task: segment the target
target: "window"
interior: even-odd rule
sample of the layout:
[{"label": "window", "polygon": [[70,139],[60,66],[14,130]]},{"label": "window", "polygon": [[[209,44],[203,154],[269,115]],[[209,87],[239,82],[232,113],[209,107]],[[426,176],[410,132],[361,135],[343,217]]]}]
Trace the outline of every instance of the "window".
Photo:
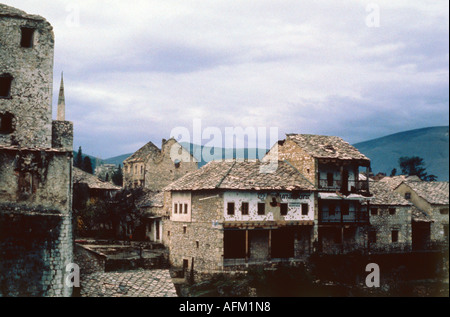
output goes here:
[{"label": "window", "polygon": [[370,230],[372,231],[369,231],[368,235],[368,239],[369,243],[376,243],[377,241],[377,232],[374,230]]},{"label": "window", "polygon": [[345,216],[349,215],[349,204],[347,203],[342,203],[341,208],[342,215]]},{"label": "window", "polygon": [[13,79],[11,75],[7,74],[3,74],[1,75],[0,76],[0,98],[10,98],[10,94],[12,79]]},{"label": "window", "polygon": [[27,195],[30,195],[36,192],[37,186],[37,177],[32,174],[28,172],[20,172],[18,181],[19,189],[20,193]]},{"label": "window", "polygon": [[228,202],[227,205],[227,214],[230,215],[234,215],[235,211],[235,206],[234,202]]},{"label": "window", "polygon": [[175,168],[178,169],[180,167],[181,161],[179,160],[175,160],[174,165]]},{"label": "window", "polygon": [[390,215],[395,215],[396,211],[396,208],[389,208],[388,210]]},{"label": "window", "polygon": [[9,134],[13,132],[14,131],[13,122],[13,115],[7,112],[8,113],[0,114],[0,134]]},{"label": "window", "polygon": [[393,229],[391,233],[391,235],[392,243],[396,243],[398,242],[399,234],[399,230],[397,229]]},{"label": "window", "polygon": [[410,198],[411,200],[411,194],[412,193],[409,192],[405,193],[405,199],[409,200]]},{"label": "window", "polygon": [[183,226],[183,234],[186,234],[187,232],[187,227],[185,226]]},{"label": "window", "polygon": [[178,204],[175,203],[174,206],[174,214],[177,214],[178,212]]},{"label": "window", "polygon": [[371,215],[375,216],[378,215],[378,208],[371,208]]},{"label": "window", "polygon": [[21,47],[28,48],[32,48],[33,46],[33,42],[35,29],[31,28],[24,27],[22,28],[21,29],[22,33],[21,42]]},{"label": "window", "polygon": [[449,212],[449,208],[442,208],[444,209],[440,209],[440,214],[447,215]]},{"label": "window", "polygon": [[242,202],[241,211],[243,216],[244,215],[248,215],[249,213],[249,203],[247,202]]},{"label": "window", "polygon": [[329,211],[329,216],[334,216],[336,211],[335,210],[335,206],[334,204],[330,204],[329,206],[329,210],[328,213]]},{"label": "window", "polygon": [[288,204],[286,203],[281,203],[280,206],[280,213],[282,216],[286,216],[288,212]]},{"label": "window", "polygon": [[143,166],[141,166],[140,173],[143,174]]},{"label": "window", "polygon": [[265,203],[258,203],[258,215],[264,215],[265,213]]},{"label": "window", "polygon": [[333,173],[327,173],[327,186],[332,187],[333,185]]},{"label": "window", "polygon": [[167,234],[168,237],[170,237],[170,231],[168,231]]},{"label": "window", "polygon": [[196,241],[196,247],[198,250],[199,246],[199,241]]},{"label": "window", "polygon": [[184,204],[184,214],[187,214],[188,212],[188,204]]},{"label": "window", "polygon": [[300,206],[302,206],[302,215],[306,215],[304,216],[308,215],[309,209],[309,205],[305,203],[304,203]]}]

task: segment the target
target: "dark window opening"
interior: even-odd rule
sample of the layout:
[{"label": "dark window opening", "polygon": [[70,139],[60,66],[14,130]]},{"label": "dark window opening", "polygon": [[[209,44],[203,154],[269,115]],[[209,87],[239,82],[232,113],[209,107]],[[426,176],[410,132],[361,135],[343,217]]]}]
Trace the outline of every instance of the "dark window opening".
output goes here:
[{"label": "dark window opening", "polygon": [[333,173],[327,173],[327,186],[332,187],[333,185]]},{"label": "dark window opening", "polygon": [[184,214],[187,214],[188,212],[188,204],[184,204]]},{"label": "dark window opening", "polygon": [[342,203],[341,208],[342,215],[345,216],[349,215],[349,207],[348,203]]},{"label": "dark window opening", "polygon": [[0,75],[0,98],[8,98],[10,97],[10,93],[12,80],[13,79],[12,76],[11,76],[7,74],[2,74],[4,75]]},{"label": "dark window opening", "polygon": [[288,204],[286,203],[281,203],[280,206],[280,213],[282,216],[286,216],[288,212]]},{"label": "dark window opening", "polygon": [[309,209],[309,205],[305,203],[303,204],[302,205],[302,215],[308,215]]},{"label": "dark window opening", "polygon": [[392,234],[391,239],[392,237],[392,243],[397,243],[398,241],[399,235],[399,231],[398,229],[394,229],[393,231],[392,229]]},{"label": "dark window opening", "polygon": [[21,47],[28,48],[32,48],[33,46],[34,35],[35,29],[31,28],[29,28],[23,27],[25,28],[21,28],[22,34],[21,43]]},{"label": "dark window opening", "polygon": [[396,209],[394,208],[390,208],[388,209],[389,211],[390,216],[391,215],[395,215],[396,211]]},{"label": "dark window opening", "polygon": [[248,215],[249,213],[249,203],[247,202],[242,202],[242,206],[241,209],[242,215]]},{"label": "dark window opening", "polygon": [[276,207],[278,204],[278,202],[277,202],[275,197],[272,197],[272,202],[269,204],[273,207]]},{"label": "dark window opening", "polygon": [[406,194],[405,192],[405,199],[409,199],[407,200],[411,199],[411,193],[407,192]]},{"label": "dark window opening", "polygon": [[227,205],[227,214],[230,215],[234,215],[235,211],[235,206],[234,202],[228,202]]},{"label": "dark window opening", "polygon": [[374,230],[370,230],[372,231],[369,231],[368,235],[368,239],[369,243],[376,243],[377,241],[377,232]]},{"label": "dark window opening", "polygon": [[334,216],[336,211],[335,210],[335,206],[334,204],[330,204],[329,207],[329,216]]},{"label": "dark window opening", "polygon": [[258,215],[264,215],[265,213],[265,203],[258,203]]},{"label": "dark window opening", "polygon": [[13,132],[14,131],[13,122],[13,115],[9,113],[3,113],[5,114],[0,114],[0,134],[8,134]]},{"label": "dark window opening", "polygon": [[187,230],[187,227],[185,226],[183,226],[183,234],[186,234]]},{"label": "dark window opening", "polygon": [[19,190],[21,194],[28,195],[34,194],[36,192],[37,188],[38,181],[36,176],[28,172],[21,172],[19,175],[18,186],[19,184]]},{"label": "dark window opening", "polygon": [[174,214],[177,214],[178,212],[178,204],[174,204]]},{"label": "dark window opening", "polygon": [[378,208],[371,208],[371,215],[375,216],[378,215]]},{"label": "dark window opening", "polygon": [[449,208],[442,208],[444,209],[440,209],[440,214],[447,215],[449,212]]},{"label": "dark window opening", "polygon": [[179,168],[181,164],[181,161],[180,160],[176,160],[174,163],[175,168]]},{"label": "dark window opening", "polygon": [[199,248],[199,241],[196,241],[196,248]]}]

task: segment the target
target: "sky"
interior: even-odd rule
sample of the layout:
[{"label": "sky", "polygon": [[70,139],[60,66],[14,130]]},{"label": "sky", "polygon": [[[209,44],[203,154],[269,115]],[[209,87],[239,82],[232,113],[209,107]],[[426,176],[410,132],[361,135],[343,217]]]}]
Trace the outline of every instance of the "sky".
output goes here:
[{"label": "sky", "polygon": [[[53,26],[55,35],[53,98],[53,115],[55,119],[61,73],[64,72],[66,119],[74,123],[74,148],[82,147],[83,152],[103,159],[135,151],[149,141],[160,147],[162,139],[170,137],[175,128],[180,127],[191,132],[190,138],[194,141],[194,122],[201,122],[202,131],[209,127],[224,132],[226,128],[265,128],[268,136],[270,127],[278,129],[278,138],[283,140],[285,133],[301,133],[339,136],[352,144],[411,129],[449,125],[449,2],[445,0],[351,1],[246,0],[0,0],[5,4],[45,17]],[[206,135],[201,142],[209,142]]]}]

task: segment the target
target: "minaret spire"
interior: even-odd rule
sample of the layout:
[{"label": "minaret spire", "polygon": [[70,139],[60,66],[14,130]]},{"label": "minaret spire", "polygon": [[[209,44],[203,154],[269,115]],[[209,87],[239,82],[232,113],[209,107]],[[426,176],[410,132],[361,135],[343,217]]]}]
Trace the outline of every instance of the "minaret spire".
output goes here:
[{"label": "minaret spire", "polygon": [[64,87],[63,76],[63,72],[61,72],[61,79],[59,95],[58,101],[57,114],[57,120],[60,121],[65,121],[65,106]]}]

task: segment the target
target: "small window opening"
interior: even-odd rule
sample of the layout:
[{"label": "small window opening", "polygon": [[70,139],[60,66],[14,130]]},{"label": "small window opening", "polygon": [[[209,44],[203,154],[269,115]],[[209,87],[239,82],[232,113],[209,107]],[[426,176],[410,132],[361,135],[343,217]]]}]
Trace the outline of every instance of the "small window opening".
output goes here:
[{"label": "small window opening", "polygon": [[264,215],[265,213],[265,203],[258,203],[258,215]]},{"label": "small window opening", "polygon": [[288,212],[288,204],[286,203],[281,203],[280,206],[280,213],[282,216],[286,216]]},{"label": "small window opening", "polygon": [[375,230],[371,230],[370,232],[369,230],[368,237],[369,243],[376,243],[377,241],[377,232]]},{"label": "small window opening", "polygon": [[395,215],[396,211],[396,209],[394,208],[389,208],[388,210],[390,215]]},{"label": "small window opening", "polygon": [[181,163],[180,160],[176,160],[174,163],[175,168],[179,168]]},{"label": "small window opening", "polygon": [[188,204],[184,204],[184,214],[188,214]]},{"label": "small window opening", "polygon": [[199,241],[196,241],[196,248],[199,248]]},{"label": "small window opening", "polygon": [[392,237],[392,243],[394,243],[398,242],[399,235],[399,231],[398,229],[394,229],[393,231],[392,229],[392,234],[391,239]]},{"label": "small window opening", "polygon": [[371,208],[371,215],[375,216],[378,215],[378,208]]},{"label": "small window opening", "polygon": [[242,215],[248,215],[249,213],[249,203],[247,202],[242,202],[242,210],[241,208]]},{"label": "small window opening", "polygon": [[276,207],[278,204],[278,202],[277,202],[275,197],[272,197],[272,200],[270,204],[272,207]]},{"label": "small window opening", "polygon": [[309,205],[305,203],[301,205],[302,207],[302,215],[306,216],[307,214],[308,216],[309,209]]},{"label": "small window opening", "polygon": [[13,124],[13,115],[9,113],[3,113],[5,114],[0,114],[0,134],[9,134],[13,132],[14,131]]},{"label": "small window opening", "polygon": [[0,98],[10,98],[10,94],[12,79],[13,79],[11,75],[7,74],[2,74],[4,75],[0,75]]},{"label": "small window opening", "polygon": [[407,192],[406,194],[405,192],[405,199],[409,200],[410,198],[411,200],[411,193]]},{"label": "small window opening", "polygon": [[22,29],[21,27],[22,34],[21,43],[21,47],[28,48],[32,48],[33,46],[34,35],[35,29],[31,28],[23,27]]},{"label": "small window opening", "polygon": [[185,226],[183,226],[183,234],[186,234],[187,230],[187,227]]},{"label": "small window opening", "polygon": [[234,215],[235,211],[235,206],[234,202],[228,202],[227,205],[227,214],[230,215]]}]

